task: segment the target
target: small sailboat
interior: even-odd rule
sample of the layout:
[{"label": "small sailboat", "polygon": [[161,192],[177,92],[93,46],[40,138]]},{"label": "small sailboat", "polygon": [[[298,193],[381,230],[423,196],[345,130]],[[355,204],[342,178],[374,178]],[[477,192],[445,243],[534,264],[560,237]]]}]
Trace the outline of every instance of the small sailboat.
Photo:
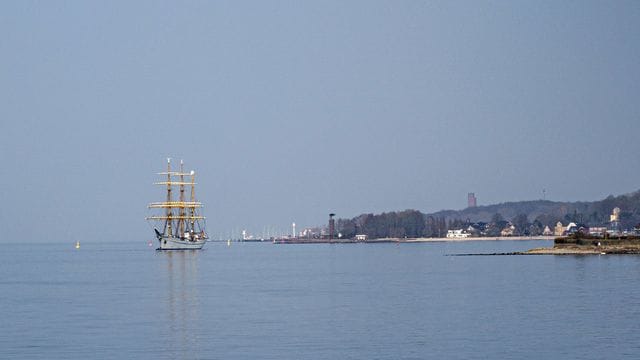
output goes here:
[{"label": "small sailboat", "polygon": [[[155,221],[161,224],[162,230],[154,228],[159,244],[158,250],[201,250],[208,238],[203,225],[205,218],[199,214],[199,210],[203,205],[195,200],[195,170],[185,174],[183,167],[183,161],[180,162],[180,171],[171,171],[171,159],[167,158],[167,171],[159,173],[159,175],[166,175],[166,181],[154,183],[158,185],[166,186],[166,201],[148,204],[150,209],[162,209],[162,214],[147,217],[147,220]],[[174,201],[172,193],[175,186],[179,191],[178,201]],[[190,187],[190,201],[185,201],[185,190],[186,186]],[[186,182],[184,177],[190,177],[190,181]]]},{"label": "small sailboat", "polygon": [[80,243],[78,240],[75,245],[75,248],[78,249],[80,248]]}]

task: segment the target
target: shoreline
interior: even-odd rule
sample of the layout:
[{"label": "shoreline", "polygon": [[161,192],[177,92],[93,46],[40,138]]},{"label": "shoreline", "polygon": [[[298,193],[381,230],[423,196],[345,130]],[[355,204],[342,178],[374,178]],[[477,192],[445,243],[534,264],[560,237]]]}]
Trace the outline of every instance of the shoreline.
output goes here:
[{"label": "shoreline", "polygon": [[[394,243],[440,243],[447,242],[451,243],[458,242],[493,241],[553,241],[557,238],[553,236],[513,236],[511,237],[480,237],[458,238],[384,238],[359,241],[352,239],[279,239],[272,242],[274,244],[371,244]],[[616,244],[617,245],[565,245],[535,248],[524,251],[504,253],[480,253],[450,254],[446,256],[496,256],[519,255],[621,255],[640,255],[640,246]]]},{"label": "shoreline", "polygon": [[418,243],[441,242],[459,242],[482,241],[552,241],[556,237],[550,236],[513,236],[509,237],[479,237],[457,238],[386,238],[362,240],[346,239],[277,239],[273,241],[273,244],[353,244],[362,243],[366,244],[385,243]]},{"label": "shoreline", "polygon": [[404,242],[455,242],[478,241],[543,241],[552,241],[556,238],[553,236],[509,236],[507,237],[479,237],[457,238],[424,238],[404,239],[400,239]]}]

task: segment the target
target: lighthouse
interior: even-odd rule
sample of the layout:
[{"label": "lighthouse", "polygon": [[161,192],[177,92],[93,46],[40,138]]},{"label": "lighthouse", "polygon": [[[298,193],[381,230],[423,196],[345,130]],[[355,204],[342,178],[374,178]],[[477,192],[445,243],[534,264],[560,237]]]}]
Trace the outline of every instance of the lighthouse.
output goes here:
[{"label": "lighthouse", "polygon": [[296,225],[294,221],[292,224],[292,238],[296,238]]}]

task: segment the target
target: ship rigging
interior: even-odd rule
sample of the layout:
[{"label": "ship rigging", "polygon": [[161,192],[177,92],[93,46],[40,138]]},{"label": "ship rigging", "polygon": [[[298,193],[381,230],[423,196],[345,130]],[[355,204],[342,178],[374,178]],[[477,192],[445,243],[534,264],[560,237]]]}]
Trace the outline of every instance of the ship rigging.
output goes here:
[{"label": "ship rigging", "polygon": [[[156,236],[160,244],[157,250],[201,250],[208,238],[204,224],[205,217],[201,215],[199,211],[202,207],[202,203],[196,201],[195,194],[195,171],[184,172],[184,162],[180,160],[180,171],[171,171],[171,159],[167,158],[167,171],[157,175],[166,175],[166,181],[156,182],[155,185],[166,186],[166,201],[150,203],[148,207],[152,209],[162,209],[159,215],[152,215],[145,219],[161,224],[161,230],[154,228]],[[185,187],[190,187],[190,201],[185,201]],[[173,196],[174,187],[179,190],[178,200],[174,200]]]}]

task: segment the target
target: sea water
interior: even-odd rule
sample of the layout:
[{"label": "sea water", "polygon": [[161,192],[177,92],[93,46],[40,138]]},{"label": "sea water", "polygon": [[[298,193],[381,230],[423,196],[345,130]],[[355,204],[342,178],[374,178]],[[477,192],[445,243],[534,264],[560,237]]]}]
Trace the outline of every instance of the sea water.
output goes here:
[{"label": "sea water", "polygon": [[156,252],[143,241],[84,243],[76,250],[73,243],[22,243],[4,247],[0,253],[0,359],[484,359],[640,359],[640,256],[447,256],[451,254],[507,252],[552,245],[544,241],[497,241],[401,244],[326,244],[276,245],[268,243],[208,243],[203,251]]}]

